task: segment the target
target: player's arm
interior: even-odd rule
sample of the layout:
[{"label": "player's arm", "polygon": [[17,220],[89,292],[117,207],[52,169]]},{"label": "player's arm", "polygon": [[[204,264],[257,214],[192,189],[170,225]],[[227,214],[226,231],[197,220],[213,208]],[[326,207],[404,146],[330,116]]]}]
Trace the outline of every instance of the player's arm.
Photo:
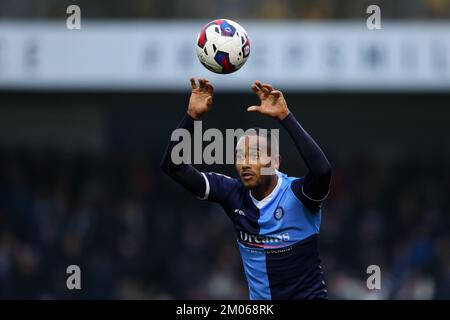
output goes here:
[{"label": "player's arm", "polygon": [[319,210],[322,202],[328,194],[331,180],[331,166],[329,162],[321,149],[314,140],[299,123],[294,116],[289,110],[285,99],[280,91],[274,90],[272,86],[268,84],[263,84],[257,81],[252,86],[252,90],[257,94],[261,101],[260,106],[252,106],[247,109],[251,112],[258,112],[269,116],[278,120],[292,138],[305,163],[309,170],[304,179],[295,180],[292,185],[293,191],[313,213]]},{"label": "player's arm", "polygon": [[[171,155],[173,147],[179,142],[175,141],[170,141],[161,162],[161,169],[173,179],[179,183],[199,198],[204,198],[207,194],[208,185],[205,176],[190,164],[180,163],[182,164],[175,164],[172,160]],[[177,129],[186,129],[192,134],[194,130],[194,121],[199,120],[210,108],[212,103],[213,89],[212,85],[205,79],[199,79],[197,84],[194,78],[190,78],[192,89],[188,109]]]}]

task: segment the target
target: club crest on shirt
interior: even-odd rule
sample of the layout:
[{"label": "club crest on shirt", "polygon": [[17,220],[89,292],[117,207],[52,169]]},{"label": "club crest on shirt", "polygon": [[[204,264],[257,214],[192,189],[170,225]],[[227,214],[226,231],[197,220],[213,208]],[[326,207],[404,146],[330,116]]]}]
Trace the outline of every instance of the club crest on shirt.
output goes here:
[{"label": "club crest on shirt", "polygon": [[284,212],[282,207],[278,207],[275,211],[274,214],[274,218],[278,220],[279,220],[284,217]]}]

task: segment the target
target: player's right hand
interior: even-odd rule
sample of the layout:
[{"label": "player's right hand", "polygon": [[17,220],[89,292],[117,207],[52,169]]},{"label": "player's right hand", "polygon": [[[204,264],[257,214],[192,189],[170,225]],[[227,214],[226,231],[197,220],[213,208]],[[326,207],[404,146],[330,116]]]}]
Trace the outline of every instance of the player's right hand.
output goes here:
[{"label": "player's right hand", "polygon": [[190,79],[192,90],[187,113],[196,120],[200,119],[202,115],[209,111],[212,104],[213,98],[213,88],[209,81],[203,78],[198,79],[198,86],[194,77]]}]

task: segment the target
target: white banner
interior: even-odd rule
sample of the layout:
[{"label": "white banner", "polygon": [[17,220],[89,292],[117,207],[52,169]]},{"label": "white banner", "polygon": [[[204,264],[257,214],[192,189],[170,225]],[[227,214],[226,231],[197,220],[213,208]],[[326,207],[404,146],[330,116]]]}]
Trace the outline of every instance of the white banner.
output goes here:
[{"label": "white banner", "polygon": [[382,22],[382,30],[368,30],[365,21],[332,23],[278,23],[239,21],[247,31],[250,37],[251,51],[249,59],[242,69],[231,75],[216,75],[205,69],[198,61],[195,51],[197,34],[206,21],[174,21],[170,20],[157,22],[93,21],[82,21],[82,30],[68,30],[64,20],[48,22],[0,21],[0,89],[91,90],[189,90],[189,76],[205,77],[211,80],[218,90],[229,90],[248,91],[251,83],[257,79],[287,90],[401,90],[450,91],[450,23]]}]

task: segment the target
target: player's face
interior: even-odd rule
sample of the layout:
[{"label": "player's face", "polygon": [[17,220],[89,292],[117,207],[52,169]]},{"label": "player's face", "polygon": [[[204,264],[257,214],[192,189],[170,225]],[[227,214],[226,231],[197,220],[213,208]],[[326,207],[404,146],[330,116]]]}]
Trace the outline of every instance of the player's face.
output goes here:
[{"label": "player's face", "polygon": [[266,137],[259,137],[256,135],[242,136],[237,144],[235,161],[236,169],[245,188],[253,189],[265,184],[271,179],[271,175],[275,172],[268,169],[271,168],[278,169],[278,162],[275,158],[270,156],[270,152],[268,148]]}]

